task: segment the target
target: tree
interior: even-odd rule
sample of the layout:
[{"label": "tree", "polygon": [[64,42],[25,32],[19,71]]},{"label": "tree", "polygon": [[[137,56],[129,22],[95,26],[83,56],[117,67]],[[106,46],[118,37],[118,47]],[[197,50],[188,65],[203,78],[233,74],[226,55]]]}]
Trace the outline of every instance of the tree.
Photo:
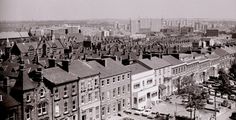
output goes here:
[{"label": "tree", "polygon": [[236,82],[236,63],[235,61],[229,70],[229,75],[233,77],[233,81],[234,79]]},{"label": "tree", "polygon": [[206,92],[196,84],[193,78],[193,75],[189,76],[185,76],[181,82],[181,88],[179,93],[182,97],[186,97],[187,95],[188,101],[186,107],[186,108],[190,108],[191,112],[190,110],[190,117],[192,120],[191,115],[192,117],[192,107],[193,109],[193,115],[194,113],[193,119],[195,119],[196,115],[196,110],[201,109],[203,109],[205,105],[206,101],[207,100],[209,96],[208,96],[207,92]]},{"label": "tree", "polygon": [[230,85],[229,77],[226,72],[222,69],[220,69],[218,73],[219,73],[218,81],[215,82],[220,84],[220,85],[218,89],[220,92],[227,94],[231,94],[232,91]]}]

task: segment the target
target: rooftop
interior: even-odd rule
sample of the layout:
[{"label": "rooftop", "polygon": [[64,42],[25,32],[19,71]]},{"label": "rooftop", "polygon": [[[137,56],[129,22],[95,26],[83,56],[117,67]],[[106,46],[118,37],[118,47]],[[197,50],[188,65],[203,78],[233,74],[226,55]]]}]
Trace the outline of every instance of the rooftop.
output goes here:
[{"label": "rooftop", "polygon": [[172,65],[171,64],[164,60],[156,57],[152,57],[151,59],[144,59],[138,60],[141,62],[154,69],[159,69],[165,67]]},{"label": "rooftop", "polygon": [[68,72],[67,72],[62,69],[58,67],[54,67],[52,68],[44,69],[43,72],[44,79],[45,78],[51,82],[55,84],[60,84],[69,82],[77,80],[78,78],[74,75]]},{"label": "rooftop", "polygon": [[74,60],[74,62],[73,60],[69,66],[69,71],[74,74],[78,76],[77,77],[83,78],[86,77],[94,75],[99,74],[99,72],[95,70],[89,65],[85,62],[83,62],[79,60]]},{"label": "rooftop", "polygon": [[152,69],[153,68],[149,68],[138,63],[135,63],[133,64],[125,66],[130,69],[132,74],[136,74],[144,72]]}]

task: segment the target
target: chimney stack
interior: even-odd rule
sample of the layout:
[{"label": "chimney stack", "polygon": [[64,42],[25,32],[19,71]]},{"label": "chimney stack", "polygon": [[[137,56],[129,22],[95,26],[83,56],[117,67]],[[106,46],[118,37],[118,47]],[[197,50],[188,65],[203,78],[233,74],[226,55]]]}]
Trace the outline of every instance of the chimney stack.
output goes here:
[{"label": "chimney stack", "polygon": [[62,63],[62,69],[68,72],[69,72],[69,60],[63,60]]},{"label": "chimney stack", "polygon": [[48,59],[49,67],[50,68],[55,67],[55,65],[56,63],[54,58],[50,58]]}]

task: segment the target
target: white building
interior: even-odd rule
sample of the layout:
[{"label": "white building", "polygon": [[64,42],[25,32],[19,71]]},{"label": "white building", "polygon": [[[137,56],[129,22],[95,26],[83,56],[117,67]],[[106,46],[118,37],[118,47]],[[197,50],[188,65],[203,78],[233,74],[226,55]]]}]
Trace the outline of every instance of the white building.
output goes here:
[{"label": "white building", "polygon": [[131,87],[132,97],[131,95],[132,101],[132,108],[143,109],[151,107],[154,104],[158,101],[158,84],[155,80],[155,71],[151,68],[145,65],[142,65],[138,63],[137,63],[126,66],[132,71],[131,74]]},{"label": "white building", "polygon": [[147,66],[152,68],[153,70],[154,68],[155,74],[155,80],[158,86],[158,98],[161,99],[162,99],[170,95],[171,95],[171,64],[164,60],[156,57],[152,57],[151,59],[143,59],[139,60],[139,63]]}]

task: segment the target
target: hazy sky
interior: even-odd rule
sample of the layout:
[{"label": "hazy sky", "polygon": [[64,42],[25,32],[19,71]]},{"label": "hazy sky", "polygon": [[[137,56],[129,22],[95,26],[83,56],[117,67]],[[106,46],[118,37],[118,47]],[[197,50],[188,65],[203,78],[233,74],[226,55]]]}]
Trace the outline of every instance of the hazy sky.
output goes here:
[{"label": "hazy sky", "polygon": [[184,18],[188,17],[195,18],[217,18],[236,19],[236,0],[0,0],[0,20],[63,20],[76,20],[80,19],[101,18],[120,18],[124,19],[144,17],[153,18]]}]

